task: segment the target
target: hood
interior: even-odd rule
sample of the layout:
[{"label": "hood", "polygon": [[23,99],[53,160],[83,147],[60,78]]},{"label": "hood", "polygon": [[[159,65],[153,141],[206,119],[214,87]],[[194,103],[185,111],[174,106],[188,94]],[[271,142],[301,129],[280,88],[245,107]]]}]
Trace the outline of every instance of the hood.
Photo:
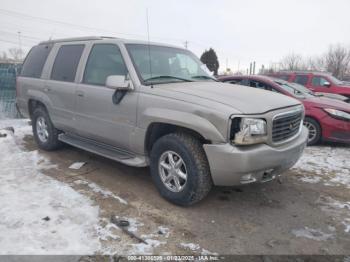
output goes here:
[{"label": "hood", "polygon": [[331,108],[341,110],[346,112],[350,112],[350,104],[342,101],[326,97],[311,97],[313,98],[309,98],[302,100],[305,102],[315,107],[324,108]]},{"label": "hood", "polygon": [[170,97],[183,100],[187,102],[200,104],[209,107],[209,104],[213,106],[213,102],[217,104],[223,104],[232,108],[244,114],[258,114],[267,112],[273,110],[293,106],[301,103],[297,100],[290,97],[269,91],[261,90],[249,87],[218,82],[205,82],[190,82],[155,85],[154,87],[158,89],[157,91],[163,95],[170,96]]}]

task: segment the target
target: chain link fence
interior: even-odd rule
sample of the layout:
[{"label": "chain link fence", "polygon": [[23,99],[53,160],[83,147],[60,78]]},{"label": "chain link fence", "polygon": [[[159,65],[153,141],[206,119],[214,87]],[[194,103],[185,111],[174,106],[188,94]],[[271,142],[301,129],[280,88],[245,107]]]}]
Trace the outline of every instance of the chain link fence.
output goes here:
[{"label": "chain link fence", "polygon": [[21,68],[21,64],[7,63],[0,63],[0,119],[9,118],[18,118],[21,116],[17,110],[16,105],[16,77]]}]

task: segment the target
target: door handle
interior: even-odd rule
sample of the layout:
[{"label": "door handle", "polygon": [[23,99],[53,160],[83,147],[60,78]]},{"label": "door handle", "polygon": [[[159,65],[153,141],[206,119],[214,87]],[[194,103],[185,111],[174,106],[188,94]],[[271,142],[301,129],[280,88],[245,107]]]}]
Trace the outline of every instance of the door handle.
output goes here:
[{"label": "door handle", "polygon": [[50,92],[51,90],[49,86],[45,86],[44,88],[44,92]]},{"label": "door handle", "polygon": [[84,97],[84,92],[80,91],[78,91],[76,92],[77,96],[82,97]]}]

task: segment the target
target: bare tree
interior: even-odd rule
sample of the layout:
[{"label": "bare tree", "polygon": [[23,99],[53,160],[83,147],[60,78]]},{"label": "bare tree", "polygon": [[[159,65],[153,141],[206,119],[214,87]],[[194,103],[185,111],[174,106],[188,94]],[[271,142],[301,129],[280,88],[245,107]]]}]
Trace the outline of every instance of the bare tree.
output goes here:
[{"label": "bare tree", "polygon": [[303,63],[303,59],[301,55],[293,53],[290,53],[290,54],[284,57],[280,60],[280,68],[283,70],[291,70],[289,71],[296,70],[301,70],[305,68],[304,64]]},{"label": "bare tree", "polygon": [[316,56],[312,57],[308,57],[305,61],[304,63],[306,68],[306,69],[316,71],[325,71],[325,60],[323,56]]},{"label": "bare tree", "polygon": [[0,62],[8,62],[9,59],[7,54],[4,50],[0,55]]},{"label": "bare tree", "polygon": [[22,49],[18,48],[11,48],[8,50],[11,57],[14,61],[21,61],[23,59],[23,55],[24,53]]},{"label": "bare tree", "polygon": [[334,76],[339,78],[342,79],[346,74],[348,70],[349,72],[350,62],[350,49],[339,44],[334,46],[330,46],[326,54],[325,55],[325,67],[327,71],[331,72]]}]

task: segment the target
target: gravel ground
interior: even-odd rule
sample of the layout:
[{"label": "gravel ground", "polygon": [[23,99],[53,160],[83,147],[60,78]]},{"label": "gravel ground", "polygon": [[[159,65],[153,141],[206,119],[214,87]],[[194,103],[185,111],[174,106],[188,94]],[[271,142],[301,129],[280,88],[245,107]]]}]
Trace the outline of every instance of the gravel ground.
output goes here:
[{"label": "gravel ground", "polygon": [[[234,254],[247,255],[278,254],[300,255],[321,254],[350,255],[350,147],[338,145],[323,145],[307,148],[302,158],[295,167],[286,173],[281,180],[267,183],[225,188],[215,187],[206,199],[195,206],[184,208],[172,205],[160,197],[151,180],[148,168],[132,168],[69,146],[55,152],[44,152],[38,149],[33,140],[30,128],[26,121],[7,121],[1,120],[0,128],[11,125],[15,127],[15,133],[8,131],[0,131],[8,136],[0,139],[0,230],[0,254],[153,254]],[[126,234],[110,221],[111,216],[128,219],[130,223],[129,230],[148,242],[142,243]],[[68,168],[75,162],[86,162],[81,168],[76,170]]]}]

